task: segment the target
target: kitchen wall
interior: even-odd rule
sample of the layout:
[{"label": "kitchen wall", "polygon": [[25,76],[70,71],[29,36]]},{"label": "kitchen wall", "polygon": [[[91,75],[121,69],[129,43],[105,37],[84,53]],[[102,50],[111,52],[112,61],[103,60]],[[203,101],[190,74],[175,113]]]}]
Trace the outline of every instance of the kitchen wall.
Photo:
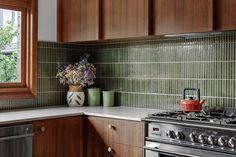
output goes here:
[{"label": "kitchen wall", "polygon": [[39,0],[38,3],[38,40],[41,41],[49,41],[56,42],[57,40],[57,0]]},{"label": "kitchen wall", "polygon": [[38,63],[34,63],[38,65],[38,94],[37,99],[17,100],[12,100],[0,101],[0,110],[4,111],[8,110],[12,110],[26,108],[34,108],[51,107],[65,105],[67,104],[65,96],[67,91],[66,87],[59,84],[58,79],[55,78],[56,72],[57,63],[62,64],[66,64],[71,63],[78,62],[81,56],[84,52],[86,50],[86,46],[82,45],[63,44],[47,42],[38,42]]},{"label": "kitchen wall", "polygon": [[[117,42],[82,45],[65,44],[46,42],[38,42],[38,95],[37,99],[23,100],[12,100],[0,101],[0,110],[10,110],[26,108],[35,108],[50,107],[66,105],[66,101],[65,97],[67,88],[59,84],[55,76],[57,63],[64,64],[78,62],[82,54],[86,52],[91,53],[90,61],[96,64],[97,70],[97,77],[95,86],[100,87],[104,90],[116,90],[116,105],[132,107],[154,108],[163,109],[178,109],[179,100],[182,99],[182,91],[184,87],[195,87],[201,89],[202,98],[206,99],[206,105],[213,106],[236,107],[235,77],[236,73],[236,33],[206,34],[167,39],[157,39],[138,41],[133,41]],[[187,94],[195,94],[191,92]]]},{"label": "kitchen wall", "polygon": [[[138,41],[118,42],[103,44],[92,44],[88,45],[88,52],[91,53],[92,61],[96,63],[97,71],[97,76],[96,85],[106,90],[113,90],[117,91],[116,100],[117,105],[133,107],[155,108],[164,109],[178,109],[180,100],[182,99],[182,92],[184,87],[191,87],[200,88],[202,98],[206,99],[206,105],[211,106],[215,106],[236,107],[235,87],[236,61],[236,33],[224,33],[211,35],[207,34],[195,36],[189,36],[182,38],[160,40]],[[187,94],[195,94],[191,92]]]}]

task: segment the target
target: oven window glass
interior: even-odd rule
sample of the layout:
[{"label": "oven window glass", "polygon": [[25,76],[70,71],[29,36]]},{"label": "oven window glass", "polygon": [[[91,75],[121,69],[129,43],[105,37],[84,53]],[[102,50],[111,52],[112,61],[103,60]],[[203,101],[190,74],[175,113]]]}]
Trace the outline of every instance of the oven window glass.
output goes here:
[{"label": "oven window glass", "polygon": [[156,151],[146,150],[145,153],[146,156],[144,157],[191,157],[189,156],[180,155],[167,153]]},{"label": "oven window glass", "polygon": [[159,157],[189,157],[187,156],[179,155],[166,153],[159,153]]}]

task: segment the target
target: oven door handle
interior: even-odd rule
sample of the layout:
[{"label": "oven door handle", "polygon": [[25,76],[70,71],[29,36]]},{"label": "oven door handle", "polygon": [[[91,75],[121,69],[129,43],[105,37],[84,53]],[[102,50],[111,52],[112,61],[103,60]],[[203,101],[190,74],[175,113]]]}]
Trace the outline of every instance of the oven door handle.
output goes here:
[{"label": "oven door handle", "polygon": [[191,156],[187,154],[184,154],[171,151],[167,150],[169,151],[161,149],[160,149],[157,147],[152,148],[144,146],[144,149],[152,151],[161,152],[170,154],[183,156],[190,157],[198,157],[200,156],[191,155]]}]

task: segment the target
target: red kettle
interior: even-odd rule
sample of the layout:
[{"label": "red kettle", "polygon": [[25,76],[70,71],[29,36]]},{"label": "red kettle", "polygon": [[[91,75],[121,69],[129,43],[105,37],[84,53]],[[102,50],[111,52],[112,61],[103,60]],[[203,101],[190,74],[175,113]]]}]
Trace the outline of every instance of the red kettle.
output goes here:
[{"label": "red kettle", "polygon": [[[202,106],[205,102],[205,100],[204,99],[200,100],[200,89],[192,88],[185,88],[183,92],[183,100],[181,100],[181,108],[183,112],[200,112],[202,110]],[[187,90],[197,91],[198,100],[194,99],[193,97],[189,97],[189,99],[186,99],[186,91],[189,91]]]}]

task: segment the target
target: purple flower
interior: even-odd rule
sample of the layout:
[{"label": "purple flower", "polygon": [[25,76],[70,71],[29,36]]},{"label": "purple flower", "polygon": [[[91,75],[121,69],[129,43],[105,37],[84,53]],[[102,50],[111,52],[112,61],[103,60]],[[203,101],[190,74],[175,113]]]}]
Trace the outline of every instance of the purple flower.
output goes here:
[{"label": "purple flower", "polygon": [[60,67],[58,68],[58,72],[56,76],[59,80],[60,83],[64,85],[66,84],[71,85],[79,85],[84,86],[91,85],[94,83],[93,79],[96,78],[96,69],[94,65],[90,63],[82,64],[82,61],[80,65],[80,63],[75,63],[74,65],[68,64],[70,65]]}]

